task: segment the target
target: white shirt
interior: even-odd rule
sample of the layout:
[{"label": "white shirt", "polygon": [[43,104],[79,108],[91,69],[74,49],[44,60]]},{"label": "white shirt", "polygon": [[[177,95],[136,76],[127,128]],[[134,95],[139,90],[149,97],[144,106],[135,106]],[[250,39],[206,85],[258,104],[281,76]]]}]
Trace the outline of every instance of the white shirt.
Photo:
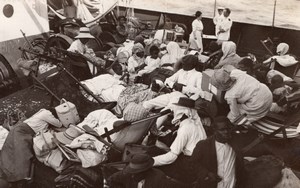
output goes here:
[{"label": "white shirt", "polygon": [[130,73],[134,73],[135,72],[135,68],[136,68],[144,63],[144,58],[142,58],[136,57],[139,59],[135,59],[134,56],[131,56],[128,60],[128,68],[127,68]]},{"label": "white shirt", "polygon": [[213,21],[215,25],[215,31],[216,37],[218,32],[219,32],[220,28],[220,22],[221,24],[224,18],[223,14],[221,15],[217,14],[213,19]]},{"label": "white shirt", "polygon": [[74,41],[67,50],[67,51],[76,52],[76,51],[80,53],[80,54],[84,54],[87,53],[91,55],[95,56],[94,52],[93,50],[89,48],[78,39]]},{"label": "white shirt", "polygon": [[217,36],[218,40],[228,41],[230,37],[230,33],[231,27],[233,22],[232,22],[231,18],[227,17],[228,18],[223,17],[225,18],[220,22],[219,26],[219,30],[223,29],[224,31],[225,29],[225,32],[221,33]]},{"label": "white shirt", "polygon": [[197,31],[198,31],[202,32],[203,28],[203,25],[201,20],[195,19],[192,23],[192,32]]},{"label": "white shirt", "polygon": [[196,145],[199,141],[204,139],[206,138],[206,134],[203,128],[202,123],[201,125],[197,124],[195,124],[194,120],[190,119],[185,119],[180,123],[176,138],[172,144],[168,153],[154,157],[154,166],[158,166],[170,164],[174,162],[177,159],[178,155],[182,153],[187,156],[191,156],[194,149]]},{"label": "white shirt", "polygon": [[217,188],[233,188],[235,185],[236,180],[235,173],[235,163],[236,155],[232,148],[228,143],[224,144],[216,141],[215,143],[216,149],[217,158],[218,168],[218,177],[219,175],[222,179],[218,184]]},{"label": "white shirt", "polygon": [[144,69],[139,71],[138,74],[140,76],[142,76],[144,74],[149,73],[156,69],[156,68],[160,67],[160,58],[154,59],[150,57],[152,56],[147,56],[145,60],[145,64],[148,66],[144,67]]},{"label": "white shirt", "polygon": [[62,125],[62,123],[57,119],[56,119],[50,111],[45,109],[42,109],[35,114],[29,118],[24,121],[24,123],[28,124],[34,131],[36,133],[37,133],[48,128],[49,123],[50,124],[56,127],[61,127]]},{"label": "white shirt", "polygon": [[[84,126],[82,125],[87,125],[91,128],[93,129],[100,135],[104,134],[105,132],[104,128],[106,127],[109,130],[113,129],[113,126],[114,122],[120,120],[114,114],[109,111],[105,109],[99,109],[101,110],[96,110],[89,113],[87,117],[80,123],[77,126],[81,128]],[[112,141],[115,140],[117,134],[113,134],[109,137],[111,137]]]},{"label": "white shirt", "polygon": [[182,93],[186,94],[190,96],[194,94],[197,94],[202,92],[201,86],[202,80],[202,73],[197,71],[194,69],[193,69],[189,71],[185,71],[182,69],[181,69],[178,71],[173,75],[165,80],[165,85],[167,85],[172,88],[175,82],[186,85],[182,88]]}]

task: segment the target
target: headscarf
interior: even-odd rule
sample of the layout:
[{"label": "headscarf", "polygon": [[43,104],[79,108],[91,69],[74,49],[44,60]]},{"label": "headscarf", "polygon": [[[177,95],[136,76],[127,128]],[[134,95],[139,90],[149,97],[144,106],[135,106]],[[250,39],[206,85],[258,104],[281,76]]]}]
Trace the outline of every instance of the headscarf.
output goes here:
[{"label": "headscarf", "polygon": [[149,111],[140,104],[137,104],[133,102],[130,102],[125,108],[123,112],[123,119],[126,121],[132,122],[140,120],[147,117],[149,113]]},{"label": "headscarf", "polygon": [[289,45],[285,43],[281,43],[277,46],[277,50],[276,51],[279,56],[285,55],[288,51],[289,49]]},{"label": "headscarf", "polygon": [[134,44],[134,45],[132,49],[132,53],[135,54],[139,52],[144,52],[144,48],[142,44],[138,43]]},{"label": "headscarf", "polygon": [[222,45],[222,49],[223,55],[220,61],[221,61],[227,58],[235,55],[236,53],[236,44],[234,42],[230,41],[225,41],[227,42],[223,42]]},{"label": "headscarf", "polygon": [[161,62],[162,65],[167,63],[170,64],[174,64],[184,55],[181,49],[177,43],[172,41],[171,42],[170,41],[166,47],[167,51],[167,54],[166,54],[162,57]]}]

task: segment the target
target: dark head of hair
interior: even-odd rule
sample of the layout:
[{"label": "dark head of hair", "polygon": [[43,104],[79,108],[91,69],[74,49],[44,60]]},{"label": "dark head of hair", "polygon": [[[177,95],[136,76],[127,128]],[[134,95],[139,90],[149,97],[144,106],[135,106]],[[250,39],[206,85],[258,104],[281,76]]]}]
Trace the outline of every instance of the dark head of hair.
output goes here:
[{"label": "dark head of hair", "polygon": [[226,123],[227,125],[231,125],[231,123],[229,119],[225,116],[217,116],[219,117],[215,117],[213,120],[213,125],[214,129],[218,129],[217,128],[218,123]]},{"label": "dark head of hair", "polygon": [[112,70],[118,75],[122,75],[123,72],[122,67],[120,64],[121,63],[119,63],[116,61],[115,61],[112,66]]},{"label": "dark head of hair", "polygon": [[220,45],[215,41],[211,41],[209,45],[209,51],[211,52],[215,52],[221,49],[221,45]]},{"label": "dark head of hair", "polygon": [[196,11],[195,15],[196,17],[197,18],[202,15],[202,12],[200,11]]},{"label": "dark head of hair", "polygon": [[231,10],[229,8],[225,8],[224,10],[228,16],[231,14]]},{"label": "dark head of hair", "polygon": [[247,69],[249,70],[253,70],[254,64],[254,62],[249,58],[243,58],[238,64],[238,66],[242,66]]},{"label": "dark head of hair", "polygon": [[271,83],[272,85],[277,84],[283,84],[284,82],[283,77],[279,75],[276,75],[271,78]]},{"label": "dark head of hair", "polygon": [[155,52],[159,53],[160,51],[160,49],[155,45],[154,45],[150,47],[150,54],[154,53]]},{"label": "dark head of hair", "polygon": [[126,22],[127,18],[124,16],[120,16],[116,19],[119,21],[122,19],[124,19]]}]

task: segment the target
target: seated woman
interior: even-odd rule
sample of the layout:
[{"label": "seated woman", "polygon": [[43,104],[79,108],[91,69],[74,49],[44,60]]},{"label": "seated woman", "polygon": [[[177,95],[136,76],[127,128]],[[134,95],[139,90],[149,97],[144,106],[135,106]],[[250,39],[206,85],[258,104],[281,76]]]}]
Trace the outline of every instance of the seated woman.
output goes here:
[{"label": "seated woman", "polygon": [[212,41],[209,46],[208,57],[208,58],[205,62],[205,69],[213,69],[219,62],[223,54],[223,53],[221,49],[221,45],[219,45],[216,41]]},{"label": "seated woman", "polygon": [[126,22],[127,20],[125,16],[119,16],[118,18],[118,22],[116,27],[116,31],[118,40],[118,42],[124,42],[126,39],[128,35],[128,28],[126,24]]},{"label": "seated woman", "polygon": [[295,71],[295,67],[298,62],[298,60],[293,56],[289,54],[288,53],[289,49],[289,45],[285,43],[280,43],[277,47],[277,53],[278,55],[273,56],[269,58],[262,63],[266,64],[270,64],[270,68],[273,69],[277,70],[290,77],[293,77],[293,75]]},{"label": "seated woman", "polygon": [[[125,88],[125,84],[124,82],[120,80],[123,72],[122,73],[122,68],[120,64],[116,63],[112,65],[113,75],[109,74],[103,74],[88,80],[82,81],[81,83],[87,87],[93,94],[97,96],[105,102],[117,101],[120,94]],[[89,95],[83,90],[80,90],[83,94],[88,100],[93,101],[94,99],[93,97]]]},{"label": "seated woman", "polygon": [[134,74],[138,72],[138,70],[139,70],[145,66],[144,59],[144,48],[142,44],[138,43],[135,43],[132,49],[132,54],[133,54],[128,60],[128,72]]},{"label": "seated woman", "polygon": [[180,48],[178,44],[175,42],[172,41],[167,44],[166,49],[167,53],[162,56],[161,59],[161,68],[170,69],[168,70],[173,70],[173,67],[176,62],[182,57],[184,56],[184,50]]},{"label": "seated woman", "polygon": [[182,58],[182,68],[173,75],[170,77],[166,79],[164,84],[168,87],[181,92],[189,96],[195,95],[196,99],[201,95],[202,91],[201,87],[202,79],[202,73],[195,70],[196,64],[197,66],[198,59],[196,56],[192,55],[187,55]]},{"label": "seated woman", "polygon": [[273,101],[272,106],[270,110],[272,112],[278,113],[281,112],[285,112],[287,108],[287,103],[286,96],[290,94],[291,93],[293,88],[292,88],[284,83],[283,77],[279,75],[272,76],[270,88],[273,94]]},{"label": "seated woman", "polygon": [[62,123],[57,119],[54,116],[50,111],[45,109],[41,109],[35,114],[29,118],[22,123],[16,126],[10,131],[8,135],[1,151],[0,158],[0,170],[2,170],[5,175],[8,182],[15,182],[19,181],[24,180],[30,176],[31,166],[31,161],[34,157],[33,148],[33,138],[35,134],[48,128],[49,125],[52,125],[56,127],[61,127]]},{"label": "seated woman", "polygon": [[175,139],[170,148],[170,151],[165,154],[154,157],[154,167],[160,167],[160,169],[166,173],[166,175],[184,182],[189,182],[190,173],[189,169],[190,167],[187,162],[193,151],[196,145],[199,141],[207,138],[206,133],[204,129],[200,119],[195,108],[195,101],[191,99],[183,97],[184,98],[179,98],[178,102],[173,104],[173,108],[174,116],[172,123],[176,126],[178,126],[177,135]]},{"label": "seated woman", "polygon": [[235,67],[237,67],[238,62],[242,59],[241,58],[240,56],[236,54],[236,44],[234,42],[230,41],[227,41],[222,43],[222,49],[223,55],[220,60],[218,64],[213,68],[217,69],[221,68],[225,65],[231,65]]},{"label": "seated woman", "polygon": [[116,107],[114,108],[115,112],[119,115],[122,115],[123,111],[125,108],[130,102],[141,103],[145,101],[147,101],[154,98],[158,95],[158,93],[152,90],[151,87],[148,86],[143,84],[134,84],[134,85],[126,87],[120,94],[118,99]]},{"label": "seated woman", "polygon": [[250,123],[258,120],[265,116],[269,111],[271,107],[273,99],[272,94],[268,87],[246,73],[230,65],[215,71],[211,79],[211,83],[217,88],[223,91],[226,91],[225,95],[225,99],[229,105],[230,111],[227,117],[231,122],[235,122],[238,117],[245,114],[247,119]]}]

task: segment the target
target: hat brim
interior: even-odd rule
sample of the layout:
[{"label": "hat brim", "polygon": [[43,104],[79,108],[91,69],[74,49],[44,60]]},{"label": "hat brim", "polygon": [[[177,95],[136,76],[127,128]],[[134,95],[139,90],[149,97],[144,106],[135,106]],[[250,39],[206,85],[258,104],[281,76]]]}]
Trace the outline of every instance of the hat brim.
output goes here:
[{"label": "hat brim", "polygon": [[95,37],[90,34],[86,33],[81,33],[74,38],[78,39],[82,38],[83,40],[84,38],[89,39],[94,39]]},{"label": "hat brim", "polygon": [[173,103],[171,104],[179,106],[193,109],[198,109],[195,107],[191,107],[185,106],[181,104],[177,103]]},{"label": "hat brim", "polygon": [[69,139],[64,136],[64,132],[57,132],[59,133],[55,133],[55,136],[59,142],[66,145],[71,144],[72,140]]},{"label": "hat brim", "polygon": [[148,164],[144,166],[145,167],[139,169],[133,168],[131,168],[129,164],[123,169],[124,174],[125,173],[134,174],[138,173],[143,172],[152,168],[154,163],[154,159],[152,157],[151,159],[148,163]]}]

